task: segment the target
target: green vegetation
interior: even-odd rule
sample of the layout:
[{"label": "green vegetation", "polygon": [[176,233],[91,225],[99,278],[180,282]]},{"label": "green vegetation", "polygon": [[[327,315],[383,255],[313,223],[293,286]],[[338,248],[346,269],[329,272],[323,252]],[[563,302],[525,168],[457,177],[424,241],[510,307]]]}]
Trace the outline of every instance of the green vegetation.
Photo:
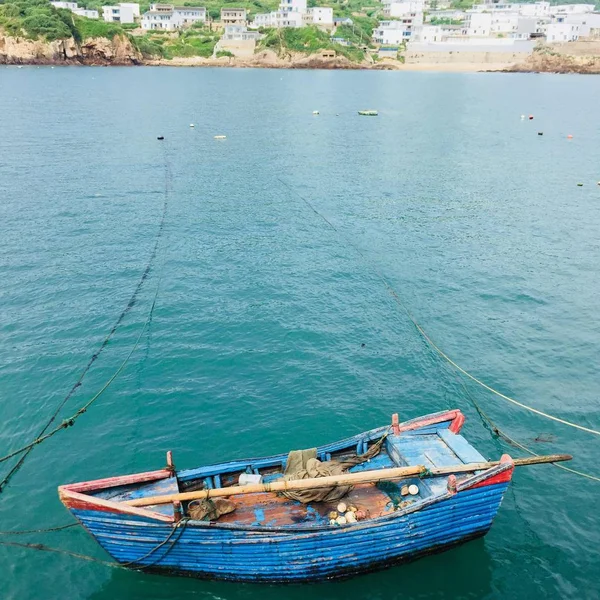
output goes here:
[{"label": "green vegetation", "polygon": [[9,35],[24,36],[30,39],[44,38],[49,41],[73,37],[80,40],[80,35],[77,29],[75,19],[70,11],[62,9],[56,9],[46,0],[12,0],[0,4],[0,28],[6,31]]},{"label": "green vegetation", "polygon": [[220,37],[219,33],[210,31],[209,29],[192,28],[172,35],[166,35],[162,32],[155,31],[141,36],[133,36],[132,41],[145,58],[164,58],[171,59],[175,57],[201,57],[208,58],[213,55],[215,45]]},{"label": "green vegetation", "polygon": [[361,46],[367,46],[371,45],[371,41],[373,30],[378,25],[378,19],[367,17],[359,17],[356,16],[352,17],[353,25],[342,25],[336,28],[335,37],[343,38],[353,44]]},{"label": "green vegetation", "polygon": [[441,18],[433,16],[430,20],[430,25],[462,25],[463,23],[462,19]]},{"label": "green vegetation", "polygon": [[228,51],[224,50],[221,50],[216,53],[216,57],[219,58],[226,57],[233,58],[235,55],[232,53]]},{"label": "green vegetation", "polygon": [[115,23],[106,23],[100,20],[92,20],[74,15],[71,11],[64,9],[56,9],[46,0],[9,0],[4,2],[0,1],[0,29],[6,31],[9,35],[26,37],[30,39],[43,39],[47,41],[51,41],[73,37],[77,41],[95,37],[103,37],[111,39],[116,35],[124,35],[123,27]]},{"label": "green vegetation", "polygon": [[273,49],[280,57],[290,52],[300,52],[308,54],[314,54],[324,50],[335,50],[337,54],[344,56],[354,62],[361,62],[365,56],[364,51],[355,47],[347,47],[332,42],[329,34],[315,26],[308,26],[300,28],[270,29],[261,30],[266,36],[259,42],[259,49]]}]

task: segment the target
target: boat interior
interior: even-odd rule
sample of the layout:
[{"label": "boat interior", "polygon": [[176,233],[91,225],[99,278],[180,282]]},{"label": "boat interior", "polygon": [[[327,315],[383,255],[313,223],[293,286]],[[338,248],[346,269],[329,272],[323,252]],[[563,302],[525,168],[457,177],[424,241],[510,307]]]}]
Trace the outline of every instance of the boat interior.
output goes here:
[{"label": "boat interior", "polygon": [[[379,453],[374,457],[349,469],[351,473],[397,467],[423,465],[428,468],[441,467],[473,462],[484,462],[484,458],[464,437],[450,429],[451,420],[395,433],[388,427],[379,428],[338,442],[317,448],[317,455],[320,461],[339,460],[363,454],[384,435],[386,436]],[[236,461],[176,472],[175,476],[154,481],[113,487],[89,492],[93,496],[117,502],[158,495],[237,486],[242,473],[261,475],[263,483],[275,482],[283,476],[288,454],[269,457]],[[304,504],[276,493],[253,493],[229,497],[235,508],[233,512],[220,516],[218,524],[275,528],[324,526],[329,524],[331,512],[336,510],[339,500],[332,502],[312,502]],[[353,505],[368,518],[376,518],[447,491],[447,476],[439,476],[423,479],[417,478],[355,485],[343,500],[348,506]],[[170,504],[147,506],[148,510],[168,516],[174,516],[174,505]],[[415,494],[402,494],[402,487],[414,484],[419,491]],[[187,503],[183,503],[182,512],[187,515]]]}]

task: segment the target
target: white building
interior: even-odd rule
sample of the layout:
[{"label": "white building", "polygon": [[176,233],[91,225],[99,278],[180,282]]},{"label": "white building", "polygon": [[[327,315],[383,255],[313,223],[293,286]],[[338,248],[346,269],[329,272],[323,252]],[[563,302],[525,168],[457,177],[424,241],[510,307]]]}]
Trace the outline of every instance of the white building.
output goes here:
[{"label": "white building", "polygon": [[307,0],[281,0],[278,11],[269,13],[263,13],[255,15],[253,27],[271,27],[280,28],[293,27],[295,28],[305,26],[304,17],[307,12]]},{"label": "white building", "polygon": [[304,22],[308,24],[313,24],[322,25],[328,27],[333,27],[333,9],[328,7],[314,7],[308,8],[304,16]]},{"label": "white building", "polygon": [[77,8],[72,10],[73,13],[79,16],[85,17],[91,19],[99,19],[99,12],[96,10],[80,8]]},{"label": "white building", "polygon": [[259,27],[272,28],[276,27],[276,15],[275,11],[270,13],[259,13],[254,16],[254,20],[252,24],[253,27],[257,28]]},{"label": "white building", "polygon": [[58,1],[51,1],[50,3],[56,8],[60,8],[69,10],[75,14],[84,17],[92,19],[99,19],[99,14],[97,10],[93,10],[81,8],[79,8],[76,2]]},{"label": "white building", "polygon": [[406,16],[401,20],[381,21],[377,27],[373,32],[373,41],[378,44],[386,46],[396,46],[401,44],[406,41],[410,40],[414,30],[423,25],[423,13],[418,13],[414,18]]},{"label": "white building", "polygon": [[592,13],[595,9],[595,4],[565,4],[563,5],[556,5],[551,7],[550,12],[553,15],[569,15],[587,13]]},{"label": "white building", "polygon": [[383,2],[383,13],[385,17],[400,17],[406,14],[416,13],[424,11],[424,0],[412,0],[414,1],[396,2]]},{"label": "white building", "polygon": [[521,4],[519,10],[520,16],[531,17],[544,17],[550,14],[550,2],[537,2],[532,4]]},{"label": "white building", "polygon": [[175,30],[190,26],[197,22],[206,22],[206,8],[202,7],[190,7],[186,6],[176,7],[172,5],[160,4],[150,4],[150,10],[143,15],[141,21],[142,28],[148,30]]},{"label": "white building", "polygon": [[50,3],[56,8],[60,8],[67,9],[73,11],[78,8],[77,2],[57,1],[51,1]]},{"label": "white building", "polygon": [[569,15],[564,18],[563,22],[570,24],[575,24],[579,26],[579,37],[597,36],[600,35],[600,12],[596,12],[590,13]]},{"label": "white building", "polygon": [[489,37],[491,33],[492,19],[492,12],[483,12],[467,11],[467,17],[465,21],[465,25],[468,36],[481,37]]},{"label": "white building", "polygon": [[564,23],[549,23],[546,28],[546,41],[549,43],[576,41],[579,37],[579,26],[574,24]]},{"label": "white building", "polygon": [[412,35],[412,39],[417,42],[423,42],[427,43],[434,42],[438,42],[442,41],[442,36],[441,27],[438,25],[421,25],[415,27]]},{"label": "white building", "polygon": [[221,17],[221,21],[226,28],[229,25],[238,25],[245,26],[247,22],[247,12],[245,8],[221,8],[220,17]]},{"label": "white building", "polygon": [[104,22],[134,23],[136,19],[140,17],[140,11],[139,4],[135,3],[121,3],[114,6],[102,6]]}]

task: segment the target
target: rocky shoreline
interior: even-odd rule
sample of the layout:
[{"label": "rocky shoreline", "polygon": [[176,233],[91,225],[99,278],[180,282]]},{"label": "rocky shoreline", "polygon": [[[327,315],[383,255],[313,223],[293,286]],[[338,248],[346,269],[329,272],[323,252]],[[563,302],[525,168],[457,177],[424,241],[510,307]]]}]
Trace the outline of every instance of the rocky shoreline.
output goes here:
[{"label": "rocky shoreline", "polygon": [[283,57],[269,50],[258,53],[249,60],[229,57],[213,58],[196,57],[167,59],[147,59],[135,48],[130,39],[124,36],[116,36],[111,40],[104,38],[92,38],[78,44],[73,38],[49,42],[0,35],[0,65],[39,65],[66,66],[73,65],[96,66],[161,66],[301,69],[428,71],[529,73],[582,74],[600,74],[600,52],[593,48],[594,54],[572,55],[546,48],[537,51],[521,63],[492,65],[484,63],[426,64],[405,64],[397,60],[385,59],[378,61],[355,63],[342,56],[327,58],[316,55],[307,56],[301,53],[291,53]]}]

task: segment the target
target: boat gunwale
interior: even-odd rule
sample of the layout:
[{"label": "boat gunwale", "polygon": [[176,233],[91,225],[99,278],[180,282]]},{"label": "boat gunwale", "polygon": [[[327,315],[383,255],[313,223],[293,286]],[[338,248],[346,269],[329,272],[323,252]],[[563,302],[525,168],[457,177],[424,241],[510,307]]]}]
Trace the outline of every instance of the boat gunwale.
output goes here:
[{"label": "boat gunwale", "polygon": [[[140,508],[82,493],[124,485],[160,480],[175,476],[179,482],[187,472],[188,477],[200,470],[214,468],[217,473],[223,473],[227,465],[240,465],[266,462],[265,466],[274,465],[286,458],[288,453],[219,463],[175,472],[169,469],[165,469],[62,485],[58,487],[59,496],[62,502],[68,498],[91,506],[83,510],[94,510],[93,505],[114,511],[118,514],[127,514],[167,523],[175,524],[175,518],[144,508]],[[186,523],[197,528],[217,528],[256,532],[264,532],[288,534],[292,535],[298,532],[314,533],[325,530],[331,531],[333,527],[326,525],[313,526],[307,525],[294,525],[267,527],[260,525],[247,525],[187,520]],[[399,424],[399,432],[410,433],[429,426],[449,422],[457,423],[460,428],[464,417],[459,409],[451,409],[417,417]],[[455,492],[448,492],[425,498],[403,509],[358,523],[342,525],[334,529],[342,531],[352,528],[374,525],[418,511],[430,505],[451,497]],[[392,424],[376,428],[318,447],[317,452],[321,454],[329,449],[349,447],[360,441],[371,441],[392,428]],[[491,468],[457,484],[457,492],[503,472],[513,466],[512,461]],[[211,476],[207,473],[194,475],[199,479]]]}]

